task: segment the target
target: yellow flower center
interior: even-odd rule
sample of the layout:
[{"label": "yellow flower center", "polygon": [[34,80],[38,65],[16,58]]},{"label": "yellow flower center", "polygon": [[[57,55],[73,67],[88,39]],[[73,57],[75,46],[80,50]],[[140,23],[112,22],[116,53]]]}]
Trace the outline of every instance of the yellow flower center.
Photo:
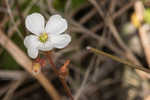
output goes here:
[{"label": "yellow flower center", "polygon": [[48,34],[46,33],[42,33],[39,37],[40,42],[45,43],[48,39]]}]

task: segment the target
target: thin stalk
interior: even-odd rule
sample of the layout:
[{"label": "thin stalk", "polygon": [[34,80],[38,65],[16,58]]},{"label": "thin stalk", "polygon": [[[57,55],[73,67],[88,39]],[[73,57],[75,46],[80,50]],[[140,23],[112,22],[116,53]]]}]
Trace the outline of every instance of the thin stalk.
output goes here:
[{"label": "thin stalk", "polygon": [[56,66],[53,61],[51,57],[49,52],[47,52],[46,55],[47,59],[48,57],[49,63],[50,63],[52,68],[55,73],[59,78],[59,79],[63,85],[64,88],[67,94],[70,98],[72,100],[74,100],[70,89],[69,88],[65,80],[65,78],[61,77],[58,70],[57,70]]},{"label": "thin stalk", "polygon": [[114,60],[121,63],[129,66],[130,67],[140,70],[145,72],[150,73],[150,70],[145,68],[142,66],[137,65],[130,62],[126,60],[120,58],[112,55],[108,53],[102,51],[91,47],[87,47],[87,49],[97,54],[99,54],[107,57],[112,59],[113,60]]}]

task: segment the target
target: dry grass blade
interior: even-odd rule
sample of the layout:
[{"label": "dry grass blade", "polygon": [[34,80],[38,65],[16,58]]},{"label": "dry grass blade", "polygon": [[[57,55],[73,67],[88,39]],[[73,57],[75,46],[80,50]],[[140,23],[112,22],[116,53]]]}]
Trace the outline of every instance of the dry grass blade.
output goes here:
[{"label": "dry grass blade", "polygon": [[140,70],[145,72],[150,73],[150,70],[145,68],[142,66],[136,65],[126,60],[124,60],[118,57],[112,55],[104,52],[100,50],[90,47],[87,47],[88,50],[90,50],[95,53],[108,57],[123,64],[128,65],[130,67]]}]

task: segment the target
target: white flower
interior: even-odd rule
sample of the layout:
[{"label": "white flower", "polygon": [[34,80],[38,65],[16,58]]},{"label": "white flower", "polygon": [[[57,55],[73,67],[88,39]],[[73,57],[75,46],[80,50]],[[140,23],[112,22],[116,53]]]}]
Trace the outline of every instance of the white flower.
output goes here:
[{"label": "white flower", "polygon": [[45,27],[45,22],[44,18],[41,14],[37,13],[34,13],[26,17],[25,24],[26,28],[35,35],[30,35],[25,37],[24,42],[25,47],[27,48],[28,54],[31,58],[35,59],[38,55],[39,50],[44,51],[48,51],[54,49],[52,48],[56,48],[60,49],[65,47],[70,43],[71,39],[70,35],[66,34],[61,34],[65,32],[68,27],[67,23],[68,22],[59,15],[54,15],[50,17]]}]

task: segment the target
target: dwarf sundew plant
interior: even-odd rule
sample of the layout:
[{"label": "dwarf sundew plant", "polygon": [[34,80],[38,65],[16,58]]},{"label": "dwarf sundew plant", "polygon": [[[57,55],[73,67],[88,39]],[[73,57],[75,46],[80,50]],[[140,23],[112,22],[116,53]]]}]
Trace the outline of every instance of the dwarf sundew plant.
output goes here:
[{"label": "dwarf sundew plant", "polygon": [[41,67],[46,65],[45,64],[46,59],[41,58],[38,56],[39,50],[44,52],[46,53],[44,53],[50,64],[55,73],[59,78],[63,85],[68,95],[73,100],[73,98],[69,88],[68,87],[65,81],[67,74],[64,73],[68,73],[68,67],[67,67],[70,62],[70,60],[67,60],[63,66],[59,69],[57,69],[50,55],[51,55],[51,52],[48,51],[50,51],[54,48],[56,48],[60,49],[64,48],[71,42],[71,38],[69,34],[64,33],[67,29],[68,28],[67,21],[59,15],[52,15],[49,19],[46,25],[45,26],[45,21],[43,16],[41,14],[37,13],[33,13],[33,14],[27,16],[25,20],[25,25],[26,27],[33,35],[26,36],[24,40],[24,44],[27,49],[28,54],[32,59],[36,59],[35,60],[33,63],[33,74],[35,75],[41,72]]}]

